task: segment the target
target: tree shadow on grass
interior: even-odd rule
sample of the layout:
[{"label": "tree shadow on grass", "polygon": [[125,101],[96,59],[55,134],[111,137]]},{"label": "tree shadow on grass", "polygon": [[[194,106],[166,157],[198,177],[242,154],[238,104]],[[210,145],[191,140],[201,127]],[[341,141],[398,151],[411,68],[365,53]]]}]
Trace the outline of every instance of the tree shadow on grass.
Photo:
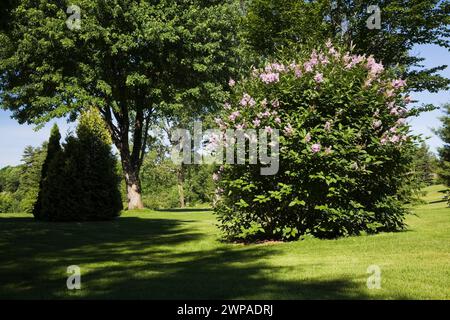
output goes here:
[{"label": "tree shadow on grass", "polygon": [[439,200],[436,200],[428,202],[428,204],[433,204],[446,202],[449,200],[447,199],[443,199]]},{"label": "tree shadow on grass", "polygon": [[[366,299],[370,298],[367,294],[358,289],[355,279],[345,278],[334,279],[286,280],[279,280],[276,276],[281,274],[287,270],[266,265],[263,259],[271,254],[271,250],[263,251],[252,249],[247,249],[238,251],[224,250],[186,254],[182,255],[183,261],[173,262],[168,261],[180,259],[180,255],[169,257],[166,262],[157,260],[147,262],[141,266],[133,267],[130,274],[123,273],[120,267],[114,267],[107,270],[99,270],[88,275],[87,280],[92,282],[101,277],[109,279],[110,283],[106,285],[93,285],[93,298],[99,298],[110,297],[122,299],[285,299]],[[164,273],[158,273],[162,268]],[[131,272],[134,276],[130,277]]]},{"label": "tree shadow on grass", "polygon": [[[222,245],[197,228],[194,221],[175,219],[142,219],[135,217],[122,217],[114,221],[83,223],[48,223],[36,222],[31,218],[12,218],[0,219],[0,298],[37,299],[41,298],[136,299],[335,299],[370,298],[361,285],[366,279],[342,278],[297,280],[293,279],[283,280],[282,274],[294,275],[315,266],[308,264],[294,267],[269,265],[269,259],[279,252],[277,245],[263,246]],[[66,287],[66,270],[69,265],[79,265],[82,271],[82,291],[69,291]]]}]

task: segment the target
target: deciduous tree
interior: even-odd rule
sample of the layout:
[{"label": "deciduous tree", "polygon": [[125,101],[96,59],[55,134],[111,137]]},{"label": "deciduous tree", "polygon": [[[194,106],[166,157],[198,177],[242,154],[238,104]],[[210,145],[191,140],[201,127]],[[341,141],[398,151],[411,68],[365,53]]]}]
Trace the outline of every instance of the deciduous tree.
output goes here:
[{"label": "deciduous tree", "polygon": [[235,1],[195,0],[191,1],[79,0],[81,24],[66,24],[69,1],[51,2],[44,0],[20,0],[10,13],[11,22],[0,35],[0,92],[1,106],[12,111],[19,122],[42,124],[54,118],[69,115],[73,120],[82,109],[93,106],[98,108],[107,124],[113,141],[119,151],[127,188],[129,209],[143,208],[139,173],[146,150],[147,129],[153,117],[176,113],[183,108],[189,108],[190,113],[203,113],[216,105],[223,97],[228,79],[235,71],[233,67],[236,61],[238,5]]}]

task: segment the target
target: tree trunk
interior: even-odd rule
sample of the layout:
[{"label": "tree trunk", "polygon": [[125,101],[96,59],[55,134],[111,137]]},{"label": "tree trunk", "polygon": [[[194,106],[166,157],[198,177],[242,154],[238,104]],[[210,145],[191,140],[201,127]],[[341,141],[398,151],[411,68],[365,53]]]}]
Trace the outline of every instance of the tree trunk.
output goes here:
[{"label": "tree trunk", "polygon": [[124,102],[121,108],[123,109],[121,113],[113,113],[119,126],[115,126],[112,117],[111,111],[108,107],[103,113],[113,141],[119,151],[127,190],[128,210],[139,209],[144,209],[141,193],[141,185],[139,175],[140,170],[144,157],[148,134],[148,128],[150,120],[150,111],[145,118],[142,109],[137,110],[134,121],[132,150],[130,150],[129,137],[129,120],[127,108]]},{"label": "tree trunk", "polygon": [[179,165],[181,166],[177,169],[177,180],[178,190],[180,206],[182,208],[186,207],[185,206],[184,185],[184,169],[183,165]]},{"label": "tree trunk", "polygon": [[141,186],[139,177],[139,173],[138,171],[127,168],[126,169],[124,165],[123,171],[124,170],[126,184],[127,190],[128,208],[129,210],[138,209],[143,209],[144,207],[142,200],[141,191]]}]

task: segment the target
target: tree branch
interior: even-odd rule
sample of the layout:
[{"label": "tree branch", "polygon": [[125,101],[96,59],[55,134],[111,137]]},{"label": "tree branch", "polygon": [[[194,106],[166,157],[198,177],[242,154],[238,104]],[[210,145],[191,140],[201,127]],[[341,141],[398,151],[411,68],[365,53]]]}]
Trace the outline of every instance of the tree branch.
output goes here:
[{"label": "tree branch", "polygon": [[141,152],[139,162],[139,168],[140,168],[143,162],[145,154],[145,150],[147,145],[148,136],[148,132],[150,123],[150,119],[152,112],[151,108],[148,112],[147,116],[145,118],[145,122],[144,137],[143,139]]}]

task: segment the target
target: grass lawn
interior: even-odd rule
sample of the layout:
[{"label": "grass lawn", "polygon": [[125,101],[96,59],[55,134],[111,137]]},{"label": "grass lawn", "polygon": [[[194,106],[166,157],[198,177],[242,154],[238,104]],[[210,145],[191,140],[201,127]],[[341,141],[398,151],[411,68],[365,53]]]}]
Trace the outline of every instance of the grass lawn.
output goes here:
[{"label": "grass lawn", "polygon": [[[125,298],[194,299],[198,298],[245,299],[450,299],[450,211],[442,200],[442,186],[427,187],[426,204],[415,207],[414,213],[406,219],[410,229],[404,232],[330,240],[310,239],[298,242],[251,245],[227,244],[219,242],[214,216],[208,211],[142,211],[124,212],[121,218],[111,222],[81,223],[42,223],[25,214],[0,214],[0,298]],[[67,268],[70,264],[82,267],[82,290],[69,291],[66,287]],[[382,274],[381,289],[369,290],[366,285],[367,269],[371,264],[380,266]]]}]

